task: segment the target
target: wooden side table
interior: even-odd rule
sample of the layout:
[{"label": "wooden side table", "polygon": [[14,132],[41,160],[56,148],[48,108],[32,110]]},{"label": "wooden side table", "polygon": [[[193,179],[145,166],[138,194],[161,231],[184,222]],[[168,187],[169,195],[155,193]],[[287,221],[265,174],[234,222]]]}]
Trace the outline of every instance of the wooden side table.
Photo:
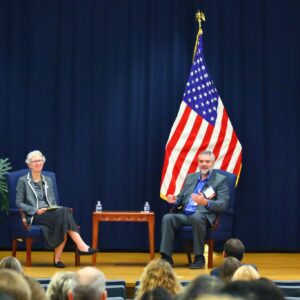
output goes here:
[{"label": "wooden side table", "polygon": [[[149,239],[150,255],[150,259],[154,259],[154,231],[155,213],[151,212],[147,213],[142,212],[120,211],[105,211],[103,212],[93,212],[92,217],[92,227],[93,225],[92,234],[92,244],[93,248],[99,248],[98,244],[99,226],[100,222],[148,222]],[[95,265],[96,263],[96,253],[92,257],[92,264]]]}]

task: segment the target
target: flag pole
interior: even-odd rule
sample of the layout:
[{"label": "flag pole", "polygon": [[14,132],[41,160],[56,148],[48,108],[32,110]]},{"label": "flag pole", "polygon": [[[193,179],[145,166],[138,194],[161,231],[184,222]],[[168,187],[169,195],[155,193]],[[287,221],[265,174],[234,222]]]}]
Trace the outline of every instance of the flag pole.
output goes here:
[{"label": "flag pole", "polygon": [[195,17],[197,22],[198,22],[199,29],[198,30],[196,41],[194,48],[193,58],[193,60],[196,52],[196,51],[199,38],[203,33],[202,26],[202,20],[203,22],[205,21],[205,17],[204,13],[198,10]]}]

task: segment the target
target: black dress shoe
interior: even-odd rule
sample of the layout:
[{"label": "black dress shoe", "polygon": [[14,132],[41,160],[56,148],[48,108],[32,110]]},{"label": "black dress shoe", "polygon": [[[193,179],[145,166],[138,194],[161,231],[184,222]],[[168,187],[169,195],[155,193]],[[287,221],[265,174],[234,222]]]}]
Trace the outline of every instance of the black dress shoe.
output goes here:
[{"label": "black dress shoe", "polygon": [[200,269],[204,268],[205,264],[205,259],[203,255],[196,255],[194,259],[194,262],[191,264],[190,264],[189,268],[192,269]]},{"label": "black dress shoe", "polygon": [[166,261],[167,261],[173,268],[174,264],[172,257],[169,256],[163,253],[161,253],[161,259],[165,260]]},{"label": "black dress shoe", "polygon": [[54,261],[54,266],[57,268],[65,268],[65,264],[60,261],[59,261],[55,263]]},{"label": "black dress shoe", "polygon": [[92,255],[100,251],[98,249],[90,248],[89,246],[88,251],[82,251],[78,250],[78,254],[81,255]]}]

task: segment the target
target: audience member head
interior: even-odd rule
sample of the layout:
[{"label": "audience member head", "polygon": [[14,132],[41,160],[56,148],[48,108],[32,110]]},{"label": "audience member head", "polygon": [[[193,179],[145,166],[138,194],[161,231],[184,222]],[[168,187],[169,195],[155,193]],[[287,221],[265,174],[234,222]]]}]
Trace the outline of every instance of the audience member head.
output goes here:
[{"label": "audience member head", "polygon": [[171,266],[167,261],[160,259],[155,259],[150,261],[144,270],[141,277],[140,284],[139,288],[137,292],[136,299],[140,299],[144,293],[157,287],[163,287],[173,296],[178,294],[182,291],[182,287],[178,279]]},{"label": "audience member head", "polygon": [[253,290],[256,296],[256,299],[261,300],[284,300],[284,295],[281,289],[272,281],[266,278],[260,278],[257,280],[249,281],[249,283],[251,290]]},{"label": "audience member head", "polygon": [[0,272],[0,292],[9,296],[15,300],[30,300],[31,298],[31,292],[30,288],[28,284],[22,275],[22,274],[15,272],[17,271],[6,269],[1,269]]},{"label": "audience member head", "polygon": [[258,279],[260,278],[260,276],[258,272],[253,266],[249,265],[242,265],[244,266],[240,266],[234,273],[232,277],[232,281],[238,280],[242,280],[247,281]]},{"label": "audience member head", "polygon": [[183,293],[179,296],[179,300],[182,300],[195,299],[204,294],[213,294],[219,292],[224,285],[224,284],[221,279],[217,277],[208,275],[202,275],[197,277],[189,283],[189,284],[185,289]]},{"label": "audience member head", "polygon": [[24,275],[24,278],[28,284],[30,288],[31,292],[31,300],[47,300],[47,298],[44,290],[40,283],[34,279],[28,276]]},{"label": "audience member head", "polygon": [[223,249],[223,253],[224,257],[228,257],[231,256],[236,258],[241,261],[242,261],[245,251],[245,247],[241,240],[234,238],[232,238],[228,240],[227,241],[224,245]]},{"label": "audience member head", "polygon": [[241,263],[237,258],[233,257],[230,256],[225,258],[221,266],[220,267],[220,277],[224,282],[228,282],[231,281],[233,275],[236,271],[237,269],[241,267]]},{"label": "audience member head", "polygon": [[173,299],[171,295],[165,288],[161,287],[157,287],[153,289],[146,292],[141,296],[141,300],[171,300]]},{"label": "audience member head", "polygon": [[17,258],[10,256],[6,257],[4,257],[0,262],[0,269],[9,269],[14,270],[19,273],[23,273],[22,269],[22,265],[21,264]]},{"label": "audience member head", "polygon": [[233,281],[229,283],[220,291],[224,294],[230,295],[234,297],[240,297],[247,300],[284,300],[284,295],[280,290],[273,282],[265,278],[261,278],[257,280],[247,281]]},{"label": "audience member head", "polygon": [[61,271],[56,273],[55,273],[53,277],[52,277],[47,289],[46,294],[49,300],[67,300],[68,298],[68,293],[71,288],[74,274],[73,272]]},{"label": "audience member head", "polygon": [[105,278],[104,274],[100,271],[93,267],[85,267],[74,273],[71,289],[68,293],[69,300],[82,300],[86,299],[93,300],[105,300],[107,295],[106,296],[105,283]]},{"label": "audience member head", "polygon": [[241,297],[248,300],[256,300],[256,297],[253,291],[252,292],[249,283],[249,281],[233,281],[235,282],[230,282],[224,286],[225,287],[221,290],[221,294],[224,294],[229,295],[233,297]]}]

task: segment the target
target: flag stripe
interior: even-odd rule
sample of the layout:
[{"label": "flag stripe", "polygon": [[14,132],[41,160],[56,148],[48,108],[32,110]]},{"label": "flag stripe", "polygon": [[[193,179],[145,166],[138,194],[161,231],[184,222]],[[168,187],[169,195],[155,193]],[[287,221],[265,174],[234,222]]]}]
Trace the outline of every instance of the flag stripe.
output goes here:
[{"label": "flag stripe", "polygon": [[177,128],[173,130],[172,130],[171,134],[170,134],[168,142],[166,146],[164,166],[163,165],[162,177],[162,181],[163,183],[164,179],[169,163],[169,160],[173,150],[178,141],[180,137],[180,133],[184,131],[183,130],[188,120],[189,115],[191,111],[190,107],[186,106],[187,105],[183,102],[182,102],[177,118],[176,117],[177,122],[174,123],[173,128]]},{"label": "flag stripe", "polygon": [[232,157],[237,141],[236,135],[235,135],[233,131],[233,135],[232,133],[231,138],[229,146],[227,150],[227,152],[224,156],[223,162],[221,166],[221,169],[227,169],[230,161]]},{"label": "flag stripe", "polygon": [[[197,150],[198,151],[194,151],[194,156],[193,161],[194,163],[190,165],[190,168],[189,168],[187,173],[190,173],[195,172],[198,166],[198,157],[200,153],[207,149],[210,140],[213,133],[213,125],[212,127],[209,123],[208,125],[205,133],[201,133],[200,131],[199,137],[204,135],[204,139],[203,137],[201,144],[200,142]],[[200,138],[199,141],[201,141]]]},{"label": "flag stripe", "polygon": [[198,117],[196,117],[193,125],[190,131],[190,133],[185,143],[181,149],[180,154],[179,154],[172,171],[172,180],[169,186],[167,195],[168,194],[173,194],[175,191],[175,183],[181,170],[183,164],[184,164],[189,152],[192,147],[196,137],[195,133],[197,133],[201,125],[202,121],[203,120]]},{"label": "flag stripe", "polygon": [[223,106],[222,115],[222,117],[221,126],[217,140],[214,147],[213,151],[214,155],[215,153],[216,159],[218,159],[223,143],[225,136],[227,132],[227,123],[228,117],[226,111]]},{"label": "flag stripe", "polygon": [[235,173],[235,167],[238,162],[239,157],[241,153],[241,151],[242,149],[240,144],[237,140],[237,144],[233,152],[233,154],[229,164],[227,168],[228,171],[237,175],[239,173]]},{"label": "flag stripe", "polygon": [[234,174],[238,175],[240,171],[242,158],[242,151],[240,151],[239,154],[237,162],[233,171]]},{"label": "flag stripe", "polygon": [[198,115],[187,106],[186,110],[190,112],[188,121],[185,125],[180,132],[180,139],[178,139],[176,144],[173,148],[173,150],[171,153],[170,152],[168,165],[166,167],[165,177],[163,182],[164,186],[168,186],[172,180],[175,181],[172,177],[173,172],[172,169],[177,166],[175,164],[182,148],[185,143],[185,142],[188,137],[195,119]]},{"label": "flag stripe", "polygon": [[199,147],[200,147],[199,142],[201,142],[201,137],[206,131],[209,124],[199,116],[197,117],[201,119],[201,126],[194,141],[193,146],[189,149],[189,153],[186,157],[185,161],[180,170],[180,172],[178,176],[177,175],[176,185],[177,187],[182,185],[185,179],[187,173],[189,173],[191,168],[196,170],[197,166],[197,158],[195,161],[195,153]]},{"label": "flag stripe", "polygon": [[197,165],[197,159],[195,162],[195,154],[198,148],[200,147],[199,142],[201,142],[201,141],[200,137],[205,133],[207,129],[208,123],[200,117],[198,115],[198,117],[201,121],[201,126],[198,131],[197,135],[192,146],[189,150],[188,154],[186,157],[185,161],[180,170],[179,176],[177,178],[176,185],[180,185],[184,181],[186,174],[190,172],[189,169],[194,168],[196,169]]}]

